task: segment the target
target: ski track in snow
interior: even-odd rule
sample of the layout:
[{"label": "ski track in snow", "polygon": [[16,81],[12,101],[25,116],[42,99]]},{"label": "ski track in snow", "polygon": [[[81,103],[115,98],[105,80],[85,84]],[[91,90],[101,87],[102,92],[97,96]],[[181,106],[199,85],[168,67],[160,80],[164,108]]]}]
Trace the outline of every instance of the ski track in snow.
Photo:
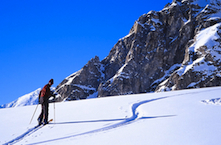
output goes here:
[{"label": "ski track in snow", "polygon": [[[159,100],[167,98],[168,97],[162,97],[160,98],[153,99],[149,100],[146,100],[136,103],[133,104],[131,108],[132,114],[132,116],[128,118],[120,119],[101,120],[87,121],[70,122],[60,123],[54,123],[57,124],[76,123],[94,122],[109,121],[118,121],[122,120],[121,122],[105,127],[82,133],[68,136],[54,139],[40,142],[35,143],[31,143],[32,145],[35,144],[41,144],[49,142],[52,142],[65,139],[81,136],[94,133],[105,131],[119,127],[125,125],[129,124],[137,120],[142,119],[150,119],[164,117],[171,117],[176,115],[159,116],[151,117],[140,117],[138,116],[140,112],[137,109],[138,107],[142,105],[150,102]],[[30,129],[21,135],[10,141],[4,144],[5,145],[18,143],[18,142],[27,137],[38,131],[38,130],[42,128],[42,126],[37,128],[34,127]]]},{"label": "ski track in snow", "polygon": [[[138,107],[142,105],[150,102],[159,100],[169,98],[167,97],[162,97],[160,98],[153,99],[149,100],[146,100],[133,104],[131,108],[132,112],[132,116],[128,118],[122,119],[104,120],[99,120],[102,121],[111,121],[124,120],[120,122],[106,127],[101,128],[86,132],[78,134],[68,136],[54,139],[49,140],[35,143],[30,143],[33,145],[41,144],[51,142],[67,139],[80,136],[87,135],[89,134],[101,132],[109,130],[120,127],[124,125],[130,124],[131,123],[140,119],[151,119],[165,117],[172,117],[177,115],[156,116],[150,117],[140,117],[138,116],[140,112],[137,109]],[[84,122],[98,122],[98,120],[96,121],[81,121]],[[75,123],[79,123],[81,122],[77,122]],[[54,124],[58,124],[60,123],[56,123]],[[71,123],[70,121],[69,123]]]},{"label": "ski track in snow", "polygon": [[[112,121],[118,121],[122,120],[121,122],[105,127],[97,129],[82,133],[78,134],[71,135],[54,139],[44,141],[33,143],[30,144],[34,145],[39,144],[43,144],[56,141],[72,138],[76,137],[90,134],[95,133],[101,132],[109,130],[120,127],[126,125],[127,125],[141,119],[153,119],[167,117],[174,117],[178,115],[169,115],[159,116],[139,117],[139,113],[140,113],[137,108],[144,104],[151,102],[169,98],[174,97],[181,96],[189,94],[195,94],[204,92],[205,91],[201,91],[199,92],[190,92],[173,95],[163,97],[147,100],[141,101],[137,103],[134,103],[131,108],[132,114],[132,116],[128,118],[120,119],[101,120],[81,121],[73,122],[55,123],[54,122],[55,126],[57,124],[76,123],[80,123],[93,122]],[[17,143],[26,137],[27,137],[34,133],[43,127],[35,128],[35,127],[28,130],[28,131],[14,139],[4,144],[5,145],[9,144],[13,144]]]},{"label": "ski track in snow", "polygon": [[29,136],[43,127],[43,126],[36,127],[36,126],[32,128],[27,130],[26,132],[12,140],[8,142],[3,144],[4,145],[14,144],[20,141],[26,137]]}]

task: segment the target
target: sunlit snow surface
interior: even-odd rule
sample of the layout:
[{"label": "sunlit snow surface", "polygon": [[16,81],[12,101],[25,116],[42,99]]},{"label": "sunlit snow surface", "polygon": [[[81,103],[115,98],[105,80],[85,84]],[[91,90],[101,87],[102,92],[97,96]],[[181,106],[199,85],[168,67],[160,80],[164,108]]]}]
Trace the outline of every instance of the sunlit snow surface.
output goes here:
[{"label": "sunlit snow surface", "polygon": [[40,112],[40,106],[38,106],[37,111],[31,124],[29,125],[31,118],[37,105],[4,109],[0,110],[1,121],[0,128],[0,144],[12,143],[17,144],[65,144],[87,145],[91,144],[98,145],[132,145],[136,144],[143,145],[149,144],[154,145],[160,145],[164,144],[169,145],[203,145],[216,145],[220,143],[219,139],[221,132],[221,128],[220,124],[221,120],[221,107],[219,103],[215,104],[208,104],[204,101],[218,98],[221,93],[221,87],[212,87],[214,88],[196,89],[156,93],[123,96],[103,98],[92,99],[80,101],[75,101],[50,104],[49,114],[49,118],[53,118],[55,122],[41,128],[35,129],[34,127],[37,123],[37,118]]}]

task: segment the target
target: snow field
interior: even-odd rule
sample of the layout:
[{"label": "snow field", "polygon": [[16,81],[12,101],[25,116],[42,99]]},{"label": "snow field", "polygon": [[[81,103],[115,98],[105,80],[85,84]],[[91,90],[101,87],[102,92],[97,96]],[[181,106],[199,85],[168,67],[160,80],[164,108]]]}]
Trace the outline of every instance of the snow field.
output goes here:
[{"label": "snow field", "polygon": [[[216,145],[220,143],[218,139],[221,132],[221,128],[219,124],[221,121],[220,113],[221,109],[221,105],[208,105],[202,102],[202,100],[209,100],[218,97],[221,92],[221,87],[212,87],[214,88],[194,89],[157,93],[142,94],[103,98],[92,99],[80,101],[64,102],[60,103],[50,104],[50,110],[49,118],[53,118],[56,120],[54,122],[36,130],[32,129],[37,123],[37,118],[40,113],[40,105],[30,126],[29,123],[36,106],[30,106],[5,109],[0,109],[1,122],[0,127],[1,129],[0,144],[8,143],[23,144],[69,144],[86,145],[90,144],[103,145],[123,144],[132,145],[136,144],[143,145],[149,144],[160,145],[164,144],[173,145],[192,145]],[[55,117],[54,116],[54,104],[56,112]]]}]

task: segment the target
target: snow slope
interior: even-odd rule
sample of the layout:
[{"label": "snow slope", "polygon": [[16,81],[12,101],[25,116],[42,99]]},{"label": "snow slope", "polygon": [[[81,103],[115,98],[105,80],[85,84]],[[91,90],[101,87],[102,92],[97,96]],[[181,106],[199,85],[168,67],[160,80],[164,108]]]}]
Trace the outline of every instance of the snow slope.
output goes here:
[{"label": "snow slope", "polygon": [[[20,97],[16,100],[6,104],[0,105],[0,108],[4,108],[19,107],[31,105],[35,105],[38,104],[38,97],[41,90],[41,88],[38,88],[38,89],[34,91]],[[55,87],[51,87],[51,91],[54,91],[55,89]]]},{"label": "snow slope", "polygon": [[[221,105],[207,105],[205,100],[209,100],[220,97],[221,91],[221,87],[212,87],[214,88],[194,89],[156,93],[142,94],[103,98],[65,102],[60,103],[50,104],[50,110],[49,118],[53,118],[54,122],[41,128],[35,129],[34,127],[37,123],[37,117],[41,111],[39,106],[31,124],[29,125],[30,120],[37,105],[3,109],[0,110],[1,121],[0,128],[0,144],[45,144],[49,145],[60,144],[66,144],[87,145],[91,144],[100,145],[145,145],[147,144],[154,145],[215,145],[220,144],[220,140],[221,128],[220,124],[221,120]],[[54,106],[56,111],[54,116]]]},{"label": "snow slope", "polygon": [[22,96],[18,98],[18,99],[7,104],[1,105],[0,108],[4,108],[17,107],[25,106],[29,105],[33,105],[38,104],[38,96],[41,89],[41,88],[38,89],[28,94]]}]

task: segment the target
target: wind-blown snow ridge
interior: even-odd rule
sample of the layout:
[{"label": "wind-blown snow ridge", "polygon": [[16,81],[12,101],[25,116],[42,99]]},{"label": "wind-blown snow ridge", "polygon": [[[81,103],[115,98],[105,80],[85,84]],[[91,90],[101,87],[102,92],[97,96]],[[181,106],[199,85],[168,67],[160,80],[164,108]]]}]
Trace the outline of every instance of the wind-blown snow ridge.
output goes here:
[{"label": "wind-blown snow ridge", "polygon": [[[40,144],[45,143],[52,142],[60,140],[67,139],[80,136],[87,135],[89,134],[101,132],[109,130],[126,125],[131,123],[140,119],[150,119],[166,117],[172,117],[177,115],[173,115],[155,116],[151,116],[147,117],[141,116],[138,115],[142,112],[138,111],[138,107],[142,106],[141,105],[155,101],[162,100],[160,99],[165,99],[168,97],[162,97],[160,98],[153,99],[149,100],[145,100],[137,103],[135,103],[131,106],[132,116],[128,118],[121,119],[103,120],[84,121],[72,122],[55,123],[53,124],[58,124],[75,123],[80,123],[91,122],[108,121],[121,121],[121,122],[105,127],[82,133],[68,136],[55,139],[48,140],[40,142],[34,143],[34,145],[36,144]],[[32,130],[28,131],[22,135],[13,140],[7,143],[19,142],[18,141],[26,137],[27,136],[31,135],[32,133],[37,131],[38,130],[30,129]],[[33,143],[31,144],[33,145]]]},{"label": "wind-blown snow ridge", "polygon": [[217,105],[221,105],[221,98],[217,98],[213,99],[207,100],[202,100],[203,103],[208,104]]}]

